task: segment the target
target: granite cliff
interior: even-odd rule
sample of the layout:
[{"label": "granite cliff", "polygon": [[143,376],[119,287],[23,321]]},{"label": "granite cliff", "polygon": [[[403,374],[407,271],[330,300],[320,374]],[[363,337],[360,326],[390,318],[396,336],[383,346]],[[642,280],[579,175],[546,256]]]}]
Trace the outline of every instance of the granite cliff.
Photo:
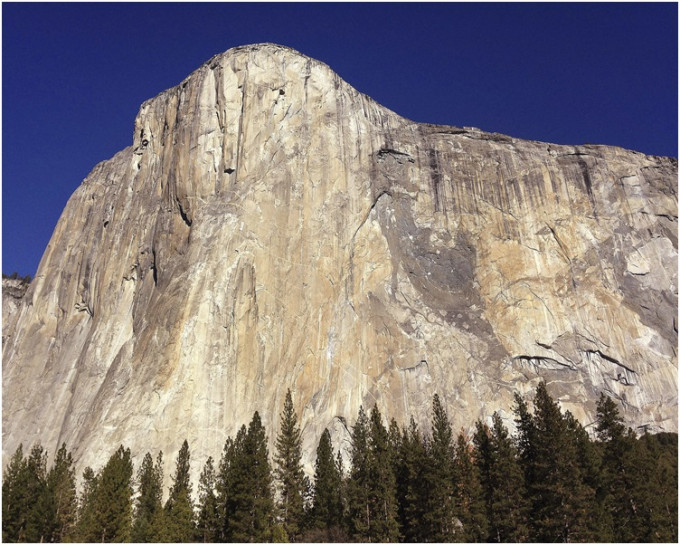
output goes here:
[{"label": "granite cliff", "polygon": [[607,146],[566,146],[521,140],[477,129],[415,123],[391,112],[347,84],[326,65],[280,45],[262,44],[232,49],[209,60],[177,86],[142,104],[136,119],[132,145],[96,166],[70,198],[27,292],[3,286],[3,455],[39,440],[52,454],[63,441],[73,450],[80,466],[100,467],[121,442],[141,459],[146,451],[162,449],[170,461],[188,438],[197,474],[207,455],[219,456],[223,442],[258,410],[273,437],[287,388],[291,388],[303,429],[306,461],[311,462],[320,433],[328,426],[337,446],[345,445],[359,407],[377,404],[384,414],[427,424],[432,395],[437,392],[447,406],[456,430],[498,410],[510,422],[514,392],[529,393],[544,378],[552,394],[585,424],[592,422],[596,399],[602,390],[621,402],[628,425],[677,432],[677,161]]}]

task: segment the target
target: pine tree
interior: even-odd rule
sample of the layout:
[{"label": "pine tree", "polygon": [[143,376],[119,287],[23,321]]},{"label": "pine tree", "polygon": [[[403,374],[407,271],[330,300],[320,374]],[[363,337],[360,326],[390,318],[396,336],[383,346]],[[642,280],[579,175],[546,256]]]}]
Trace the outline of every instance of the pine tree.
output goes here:
[{"label": "pine tree", "polygon": [[636,477],[640,480],[634,492],[634,501],[638,508],[639,517],[645,522],[641,525],[644,530],[642,537],[645,541],[654,542],[678,542],[678,494],[677,490],[678,476],[677,464],[678,460],[678,436],[674,433],[663,433],[652,435],[646,433],[637,441],[640,454],[637,459],[638,465],[642,469]]},{"label": "pine tree", "polygon": [[192,486],[190,482],[190,453],[188,443],[185,439],[177,456],[175,473],[173,477],[173,484],[170,489],[169,496],[164,508],[164,533],[160,536],[162,541],[178,543],[194,542],[195,534],[195,529],[193,505],[191,497]]},{"label": "pine tree", "polygon": [[361,541],[382,542],[397,541],[399,534],[397,517],[396,484],[391,462],[388,434],[383,424],[379,410],[374,405],[369,422],[362,406],[359,410],[359,415],[352,431],[352,465],[347,489],[348,503],[348,532],[353,538]]},{"label": "pine tree", "polygon": [[395,542],[399,539],[398,514],[398,507],[396,497],[396,483],[392,460],[395,455],[392,451],[387,431],[383,424],[381,414],[375,404],[370,414],[369,435],[369,482],[370,496],[371,524],[368,535],[371,542]]},{"label": "pine tree", "polygon": [[208,457],[200,476],[198,491],[199,499],[197,523],[197,541],[207,543],[219,540],[219,529],[218,502],[216,494],[216,486],[217,480],[212,457]]},{"label": "pine tree", "polygon": [[524,477],[517,459],[517,452],[512,439],[499,414],[495,412],[492,417],[492,429],[477,421],[474,441],[476,452],[475,461],[480,472],[480,480],[485,501],[488,524],[488,541],[499,542],[522,542],[528,540],[527,512],[528,508],[525,497]]},{"label": "pine tree", "polygon": [[574,435],[569,428],[569,419],[562,414],[557,404],[548,393],[545,383],[541,382],[537,388],[534,401],[535,413],[530,417],[523,401],[518,399],[517,417],[521,458],[524,467],[527,490],[532,502],[530,516],[532,533],[530,539],[540,541],[588,541],[591,536],[589,522],[585,516],[585,507],[590,501],[594,493],[584,481],[583,472],[578,460],[578,453]]},{"label": "pine tree", "polygon": [[23,454],[23,445],[20,444],[4,471],[2,487],[2,542],[16,542],[23,538],[28,507],[25,495],[26,491],[25,483],[26,467],[26,460]]},{"label": "pine tree", "polygon": [[329,532],[334,528],[340,528],[342,523],[342,515],[343,511],[341,494],[342,478],[334,454],[330,434],[325,428],[317,446],[313,490],[313,504],[310,517],[312,527]]},{"label": "pine tree", "polygon": [[303,528],[304,514],[305,477],[302,467],[302,457],[301,434],[294,409],[290,390],[288,390],[280,420],[280,431],[276,441],[277,452],[275,457],[276,469],[275,473],[279,486],[279,501],[278,508],[283,527],[288,538],[293,542],[297,539]]},{"label": "pine tree", "polygon": [[252,540],[258,542],[267,541],[270,537],[274,514],[274,505],[272,489],[273,481],[267,445],[266,431],[262,423],[258,412],[255,412],[248,428],[245,443],[245,458],[252,468],[252,484],[250,488],[252,495],[252,519],[250,523]]},{"label": "pine tree", "polygon": [[618,408],[612,399],[603,393],[601,393],[596,408],[597,419],[596,422],[596,430],[598,438],[602,443],[609,444],[613,447],[617,445],[626,438],[626,429],[620,416]]},{"label": "pine tree", "polygon": [[427,532],[423,539],[430,542],[453,542],[461,524],[455,516],[455,509],[453,471],[453,459],[454,455],[453,434],[448,416],[436,393],[433,397],[432,422],[432,437],[429,443],[426,464],[423,475],[424,485],[428,491],[424,510],[423,525]]},{"label": "pine tree", "polygon": [[358,541],[367,541],[371,525],[369,466],[368,421],[364,409],[360,406],[358,417],[352,430],[351,466],[347,486],[348,515],[347,524],[347,531],[352,538]]},{"label": "pine tree", "polygon": [[243,490],[247,484],[248,474],[247,476],[248,467],[243,460],[247,430],[246,426],[242,425],[234,440],[230,437],[226,439],[220,463],[216,487],[218,507],[218,519],[219,537],[218,542],[231,542],[236,541],[232,538],[235,515],[241,511],[249,508],[247,492]]},{"label": "pine tree", "polygon": [[[234,463],[236,452],[235,441],[230,437],[228,437],[223,448],[222,453],[218,467],[215,486],[216,490],[217,510],[217,542],[229,542],[229,531],[230,506],[231,499],[227,496],[232,494],[231,483],[233,479]],[[242,426],[236,437],[241,446],[247,432],[245,426]]]},{"label": "pine tree", "polygon": [[405,542],[417,543],[425,541],[428,533],[423,527],[424,514],[429,492],[425,484],[424,473],[427,466],[427,452],[424,440],[412,416],[408,430],[403,430],[400,448],[399,463],[397,471],[397,495],[399,510],[400,525],[403,536]]},{"label": "pine tree", "polygon": [[630,429],[626,430],[616,405],[610,398],[602,394],[598,402],[596,430],[602,446],[602,477],[603,503],[611,521],[612,541],[677,542],[677,436],[672,437],[670,450],[664,450],[656,436],[643,435],[639,440]]},{"label": "pine tree", "polygon": [[63,444],[57,452],[54,463],[47,476],[47,485],[45,491],[47,497],[46,504],[49,509],[47,516],[47,522],[45,526],[44,541],[48,542],[63,542],[68,540],[74,532],[77,513],[77,500],[75,474],[71,453],[66,450],[66,446]]},{"label": "pine tree", "polygon": [[86,469],[85,482],[85,493],[82,520],[83,524],[79,524],[78,540],[86,542],[130,542],[132,519],[132,487],[131,482],[133,470],[131,459],[130,450],[120,446],[118,450],[114,453],[96,478],[90,470]]},{"label": "pine tree", "polygon": [[479,471],[472,458],[469,445],[462,431],[457,438],[453,468],[455,488],[455,502],[457,516],[463,526],[455,537],[457,542],[485,542],[488,531],[488,526],[482,488],[480,482]]},{"label": "pine tree", "polygon": [[131,534],[132,541],[138,543],[157,542],[160,536],[156,534],[159,526],[156,521],[162,510],[163,466],[162,452],[159,452],[155,466],[150,453],[146,454],[137,475],[138,489],[138,496],[135,502],[135,514]]},{"label": "pine tree", "polygon": [[[89,536],[93,535],[93,531],[95,512],[95,498],[99,482],[99,478],[90,467],[86,467],[83,472],[83,485],[79,503],[78,513],[75,531],[75,536],[74,541],[87,542]],[[90,537],[90,542],[94,539]]]},{"label": "pine tree", "polygon": [[218,494],[219,511],[222,530],[222,540],[230,542],[263,542],[271,539],[274,511],[271,468],[269,464],[265,430],[256,411],[247,430],[243,426],[233,442],[227,441],[220,467]]},{"label": "pine tree", "polygon": [[52,508],[47,490],[47,473],[46,466],[47,454],[41,445],[37,444],[32,448],[27,460],[23,485],[25,489],[24,501],[27,508],[24,534],[19,539],[31,542],[41,542],[45,540]]},{"label": "pine tree", "polygon": [[[597,492],[601,487],[601,466],[602,462],[600,450],[593,442],[581,423],[567,410],[564,414],[567,430],[567,442],[573,446],[572,457],[566,461],[575,468],[581,480],[572,479],[570,494],[572,499],[573,519],[572,526],[570,530],[570,539],[593,542],[607,541],[611,539],[607,522],[607,513],[602,502],[598,501]],[[573,470],[566,470],[573,473]]]}]

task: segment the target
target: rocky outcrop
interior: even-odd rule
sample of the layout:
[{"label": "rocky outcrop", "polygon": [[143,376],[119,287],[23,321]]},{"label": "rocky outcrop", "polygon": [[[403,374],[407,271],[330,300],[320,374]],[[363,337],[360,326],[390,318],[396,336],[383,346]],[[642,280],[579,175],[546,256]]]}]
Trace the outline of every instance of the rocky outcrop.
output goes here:
[{"label": "rocky outcrop", "polygon": [[2,277],[2,326],[3,330],[2,337],[3,346],[10,341],[12,332],[15,330],[16,322],[21,314],[24,300],[23,298],[29,286],[29,282],[25,279],[8,277]]},{"label": "rocky outcrop", "polygon": [[132,145],[96,167],[69,200],[27,293],[15,312],[3,302],[3,454],[39,439],[52,453],[62,441],[73,448],[80,467],[101,465],[120,442],[140,456],[160,448],[171,461],[185,438],[190,442],[196,473],[207,455],[219,456],[223,441],[259,410],[273,437],[287,388],[291,388],[303,429],[306,460],[311,461],[319,434],[328,426],[337,445],[345,445],[359,406],[377,403],[384,414],[427,424],[432,394],[439,392],[457,429],[497,410],[510,420],[514,392],[528,393],[544,378],[554,396],[585,423],[592,422],[596,398],[602,390],[620,401],[630,426],[677,431],[677,161],[606,146],[562,146],[522,140],[474,129],[416,123],[403,118],[356,91],[323,64],[282,46],[263,44],[232,49],[211,59],[177,86],[144,103],[136,119]]}]

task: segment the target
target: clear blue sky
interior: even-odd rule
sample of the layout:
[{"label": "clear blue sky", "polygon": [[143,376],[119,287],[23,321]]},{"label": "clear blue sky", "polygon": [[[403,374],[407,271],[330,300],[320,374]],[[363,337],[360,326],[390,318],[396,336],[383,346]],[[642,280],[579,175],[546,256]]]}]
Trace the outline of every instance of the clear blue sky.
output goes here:
[{"label": "clear blue sky", "polygon": [[2,3],[2,271],[33,275],[67,199],[95,164],[131,144],[134,118],[141,102],[178,83],[211,56],[234,46],[267,41],[287,45],[328,64],[350,84],[401,115],[417,121],[475,127],[523,138],[566,144],[594,143],[616,145],[654,155],[678,156],[678,16],[676,3],[606,4],[573,3],[561,4],[421,4],[285,4],[281,3],[63,4]]}]

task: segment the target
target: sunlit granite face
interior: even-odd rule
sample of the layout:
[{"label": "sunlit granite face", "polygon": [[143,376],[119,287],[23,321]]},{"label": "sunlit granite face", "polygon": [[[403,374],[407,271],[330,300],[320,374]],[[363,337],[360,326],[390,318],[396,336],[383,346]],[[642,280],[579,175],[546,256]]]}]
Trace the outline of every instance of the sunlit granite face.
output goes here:
[{"label": "sunlit granite face", "polygon": [[596,399],[603,390],[620,402],[628,425],[677,432],[677,161],[606,146],[562,146],[520,140],[475,129],[421,124],[406,120],[353,89],[325,65],[288,48],[263,44],[233,49],[211,59],[179,85],[144,103],[136,119],[132,145],[96,167],[69,200],[43,257],[37,275],[24,296],[3,287],[3,455],[39,440],[52,454],[63,441],[72,449],[80,467],[100,467],[120,443],[130,447],[138,464],[145,452],[161,450],[172,461],[185,437],[189,442],[196,476],[207,456],[219,457],[223,443],[258,410],[273,439],[287,389],[291,389],[303,430],[305,462],[312,464],[318,438],[327,426],[337,447],[348,448],[348,431],[360,409],[377,403],[383,414],[405,423],[411,416],[427,428],[432,395],[438,392],[457,431],[498,410],[511,425],[514,392],[530,394],[543,378],[553,396],[586,425],[593,420]]}]

